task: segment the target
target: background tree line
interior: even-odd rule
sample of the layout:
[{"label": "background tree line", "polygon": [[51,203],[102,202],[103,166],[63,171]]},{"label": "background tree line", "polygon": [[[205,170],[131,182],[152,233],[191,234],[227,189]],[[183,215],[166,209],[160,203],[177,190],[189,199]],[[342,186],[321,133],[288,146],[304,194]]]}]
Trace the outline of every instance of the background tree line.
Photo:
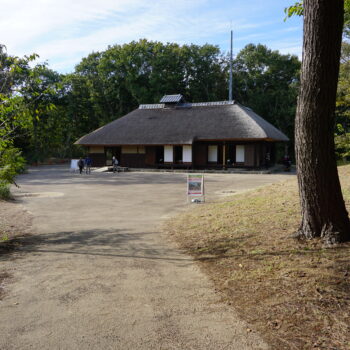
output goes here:
[{"label": "background tree line", "polygon": [[[64,75],[53,71],[45,63],[32,67],[28,64],[37,57],[19,58],[9,55],[1,45],[0,63],[1,94],[14,94],[18,103],[20,98],[22,106],[26,105],[26,121],[22,126],[17,125],[13,143],[22,153],[29,162],[41,161],[50,157],[69,158],[75,155],[74,141],[83,135],[129,112],[142,103],[157,103],[164,94],[182,93],[189,102],[223,100],[227,99],[229,58],[215,45],[182,45],[142,40],[123,45],[110,46],[105,51],[92,53],[83,59],[75,68],[73,73]],[[291,140],[289,149],[292,154],[294,147],[293,136],[294,120],[299,81],[300,62],[295,55],[283,55],[262,45],[249,44],[239,52],[234,60],[233,85],[234,99],[251,108],[288,135]],[[344,39],[338,92],[336,139],[338,158],[350,156],[349,104],[350,100],[350,45],[347,41],[350,32],[345,26]]]},{"label": "background tree line", "polygon": [[[21,149],[28,160],[32,162],[38,161],[51,157],[70,157],[74,155],[73,142],[83,135],[131,111],[144,103],[157,103],[164,94],[182,93],[188,102],[227,100],[229,58],[215,45],[182,45],[141,40],[123,45],[109,46],[106,51],[92,53],[83,59],[75,68],[73,73],[64,75],[54,72],[46,65],[38,65],[33,68],[26,67],[26,76],[17,84],[21,86],[21,96],[30,108],[30,126],[23,127],[18,130],[14,142],[17,147]],[[234,98],[241,103],[250,107],[284,132],[293,140],[293,128],[300,64],[296,56],[283,55],[264,46],[249,44],[239,53],[234,61],[233,86]],[[3,51],[2,57],[12,58]]]}]

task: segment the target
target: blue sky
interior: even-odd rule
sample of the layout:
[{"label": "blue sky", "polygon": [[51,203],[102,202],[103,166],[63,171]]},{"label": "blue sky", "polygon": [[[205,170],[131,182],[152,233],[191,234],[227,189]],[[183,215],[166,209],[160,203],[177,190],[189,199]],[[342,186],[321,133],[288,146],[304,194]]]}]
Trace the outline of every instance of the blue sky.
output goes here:
[{"label": "blue sky", "polygon": [[292,18],[284,22],[284,8],[292,4],[295,0],[151,0],[29,0],[0,0],[0,8],[7,10],[0,13],[0,43],[6,45],[9,54],[21,56],[35,52],[40,55],[40,61],[47,61],[51,68],[63,73],[71,72],[79,61],[91,52],[104,50],[110,45],[125,43],[143,38],[165,42],[189,43],[202,44],[207,43],[218,45],[226,52],[229,48],[229,34],[231,21],[234,34],[234,55],[248,43],[261,43],[272,49],[301,56],[302,44],[302,22],[300,18]]}]

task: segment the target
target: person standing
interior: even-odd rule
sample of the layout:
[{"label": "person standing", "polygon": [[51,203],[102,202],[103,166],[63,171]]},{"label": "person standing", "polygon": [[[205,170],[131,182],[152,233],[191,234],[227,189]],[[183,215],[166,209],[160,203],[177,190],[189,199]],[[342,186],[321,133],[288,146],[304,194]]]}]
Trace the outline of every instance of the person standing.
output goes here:
[{"label": "person standing", "polygon": [[79,162],[78,160],[78,165],[80,174],[82,174],[84,167],[84,161],[80,156]]},{"label": "person standing", "polygon": [[285,171],[290,171],[291,169],[291,162],[290,158],[288,154],[287,153],[284,157],[284,158],[283,162],[285,167]]},{"label": "person standing", "polygon": [[86,174],[90,174],[91,173],[91,169],[92,161],[90,157],[88,155],[85,159]]},{"label": "person standing", "polygon": [[112,160],[113,172],[115,173],[117,171],[119,162],[118,161],[116,157],[114,156],[113,155]]},{"label": "person standing", "polygon": [[266,169],[268,169],[270,165],[271,155],[270,157],[270,152],[267,152],[265,158],[265,165]]}]

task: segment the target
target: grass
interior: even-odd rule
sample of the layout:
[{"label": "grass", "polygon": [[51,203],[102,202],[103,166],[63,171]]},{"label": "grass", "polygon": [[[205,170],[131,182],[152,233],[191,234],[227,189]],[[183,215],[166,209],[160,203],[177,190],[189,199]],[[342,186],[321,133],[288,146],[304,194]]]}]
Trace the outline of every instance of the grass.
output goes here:
[{"label": "grass", "polygon": [[[265,187],[255,191],[228,198],[224,202],[202,205],[171,220],[171,224],[167,223],[167,230],[175,239],[181,248],[185,249],[199,261],[202,267],[222,293],[223,300],[234,307],[266,340],[273,349],[350,349],[350,244],[345,244],[332,248],[325,248],[319,240],[302,242],[292,239],[291,235],[297,230],[300,219],[299,201],[296,180],[290,180],[285,182]],[[345,199],[349,211],[350,208],[350,166],[342,166],[339,170]]]},{"label": "grass", "polygon": [[3,242],[5,242],[9,240],[9,236],[8,233],[4,232],[3,234],[0,230],[0,243]]}]

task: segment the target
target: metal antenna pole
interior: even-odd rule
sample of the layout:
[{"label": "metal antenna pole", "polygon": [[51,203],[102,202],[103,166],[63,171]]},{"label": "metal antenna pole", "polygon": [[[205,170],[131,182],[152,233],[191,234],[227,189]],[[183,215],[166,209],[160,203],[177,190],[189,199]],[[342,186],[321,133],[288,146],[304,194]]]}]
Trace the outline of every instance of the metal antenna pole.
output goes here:
[{"label": "metal antenna pole", "polygon": [[232,55],[233,47],[233,32],[231,29],[231,35],[230,52],[230,67],[229,84],[229,101],[231,101],[233,100],[232,91],[232,82],[233,79],[232,74],[232,67],[233,53]]}]

